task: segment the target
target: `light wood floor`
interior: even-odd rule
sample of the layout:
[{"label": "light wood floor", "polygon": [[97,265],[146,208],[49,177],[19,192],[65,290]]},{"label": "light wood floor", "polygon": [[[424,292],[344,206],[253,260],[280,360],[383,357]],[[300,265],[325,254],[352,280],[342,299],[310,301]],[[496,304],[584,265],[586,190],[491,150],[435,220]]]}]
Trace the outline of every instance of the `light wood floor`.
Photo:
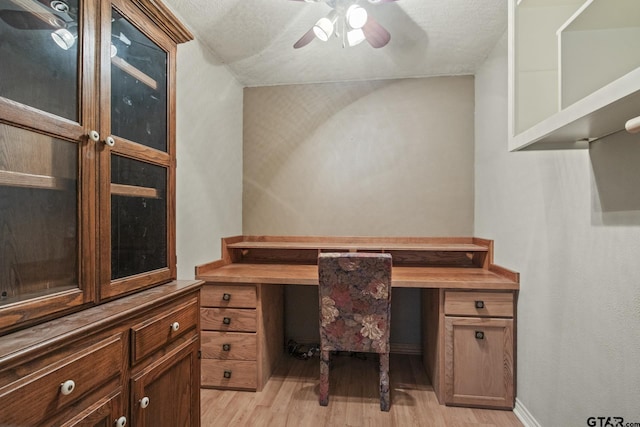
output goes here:
[{"label": "light wood floor", "polygon": [[287,356],[261,393],[202,389],[201,397],[202,427],[226,426],[293,426],[297,427],[338,426],[395,426],[399,427],[426,426],[466,427],[477,426],[515,427],[522,425],[512,412],[440,406],[425,374],[419,356],[392,355],[390,364],[391,392],[391,408],[389,412],[380,412],[379,405],[377,361],[376,355],[368,355],[366,360],[343,356],[333,357],[330,375],[330,398],[328,407],[321,407],[318,403],[319,360],[315,358],[305,361]]}]

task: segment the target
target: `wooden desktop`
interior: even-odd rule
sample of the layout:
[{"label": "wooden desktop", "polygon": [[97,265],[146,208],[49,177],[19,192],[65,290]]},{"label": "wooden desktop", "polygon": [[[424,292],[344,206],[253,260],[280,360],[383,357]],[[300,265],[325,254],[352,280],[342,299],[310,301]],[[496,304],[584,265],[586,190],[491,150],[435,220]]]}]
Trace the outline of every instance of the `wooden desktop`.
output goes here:
[{"label": "wooden desktop", "polygon": [[[201,324],[202,332],[202,387],[261,390],[284,354],[283,285],[318,285],[317,260],[319,252],[387,252],[393,256],[392,286],[398,288],[421,288],[422,324],[422,359],[438,399],[441,404],[513,409],[515,396],[516,313],[519,274],[493,264],[493,241],[472,237],[439,238],[415,237],[243,236],[222,238],[222,259],[196,267],[196,277],[206,282],[202,290]],[[318,307],[309,307],[315,313]]]}]

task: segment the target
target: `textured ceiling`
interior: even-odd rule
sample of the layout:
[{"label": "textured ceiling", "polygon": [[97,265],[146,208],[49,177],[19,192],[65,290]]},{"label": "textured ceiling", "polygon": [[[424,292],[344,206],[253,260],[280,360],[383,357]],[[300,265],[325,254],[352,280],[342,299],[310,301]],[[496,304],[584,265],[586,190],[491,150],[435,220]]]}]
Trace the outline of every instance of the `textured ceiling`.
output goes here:
[{"label": "textured ceiling", "polygon": [[354,47],[343,48],[339,39],[332,38],[327,42],[315,40],[301,49],[294,49],[293,44],[312,27],[315,22],[331,10],[325,2],[314,3],[286,0],[165,0],[199,39],[211,49],[220,62],[224,63],[243,85],[247,86],[383,79],[445,75],[473,74],[506,29],[507,23],[507,0],[402,0],[374,5],[362,0],[358,1],[373,17],[391,33],[391,40],[387,46],[376,50],[365,42]]}]

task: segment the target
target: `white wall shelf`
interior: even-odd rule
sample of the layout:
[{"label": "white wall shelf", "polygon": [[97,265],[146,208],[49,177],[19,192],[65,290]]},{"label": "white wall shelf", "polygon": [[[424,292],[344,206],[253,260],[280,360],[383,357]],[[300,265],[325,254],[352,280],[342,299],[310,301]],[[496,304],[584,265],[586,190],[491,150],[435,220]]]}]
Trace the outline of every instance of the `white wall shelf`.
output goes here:
[{"label": "white wall shelf", "polygon": [[626,121],[640,114],[640,56],[635,42],[640,39],[640,0],[564,0],[551,2],[547,0],[509,0],[509,150],[587,147],[586,141],[598,139],[623,129]]}]

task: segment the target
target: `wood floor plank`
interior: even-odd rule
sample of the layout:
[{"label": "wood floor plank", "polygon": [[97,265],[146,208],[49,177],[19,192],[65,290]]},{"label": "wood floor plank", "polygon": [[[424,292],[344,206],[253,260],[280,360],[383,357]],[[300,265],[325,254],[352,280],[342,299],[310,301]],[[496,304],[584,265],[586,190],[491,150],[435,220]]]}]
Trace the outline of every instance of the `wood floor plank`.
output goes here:
[{"label": "wood floor plank", "polygon": [[364,359],[343,355],[333,356],[330,373],[330,393],[329,404],[326,408],[318,404],[319,359],[301,360],[289,357],[277,368],[272,377],[261,392],[228,391],[201,389],[202,427],[254,426],[331,427],[338,426],[361,427],[406,427],[419,426],[442,427],[517,427],[522,425],[511,411],[506,411],[450,407],[439,404],[425,373],[419,356],[391,355],[390,366],[391,392],[391,408],[389,412],[379,411],[377,356],[370,354]]}]

